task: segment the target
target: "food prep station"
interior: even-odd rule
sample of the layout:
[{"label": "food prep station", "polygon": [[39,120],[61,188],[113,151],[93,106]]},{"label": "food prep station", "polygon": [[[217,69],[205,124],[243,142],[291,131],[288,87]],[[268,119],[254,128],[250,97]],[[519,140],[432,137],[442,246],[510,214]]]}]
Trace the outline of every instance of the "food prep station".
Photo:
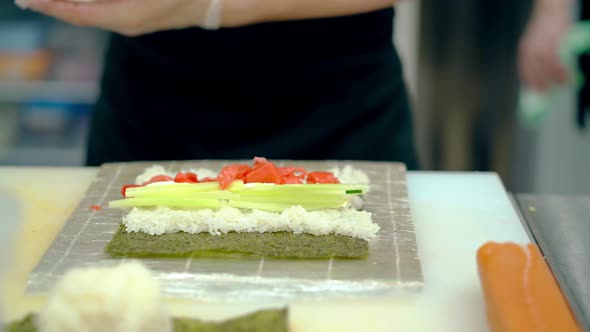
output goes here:
[{"label": "food prep station", "polygon": [[[288,305],[291,331],[356,331],[360,330],[383,331],[487,331],[485,306],[477,271],[476,250],[487,241],[526,243],[537,242],[546,256],[581,326],[588,328],[588,285],[584,281],[590,260],[588,242],[583,239],[590,227],[584,218],[588,213],[590,199],[557,197],[513,196],[507,193],[497,175],[490,173],[407,172],[408,195],[424,282],[420,290],[403,292],[393,295],[345,299],[293,299],[281,304],[262,301],[247,301],[209,302],[180,297],[167,299],[173,314],[211,320],[225,319],[271,306]],[[4,271],[3,320],[13,320],[42,307],[45,295],[30,295],[25,292],[30,274],[51,245],[97,175],[98,168],[20,168],[0,167],[0,205],[6,231],[15,236],[5,236],[7,240],[14,242],[16,250],[10,255],[3,255],[3,264],[10,264],[10,271]]]},{"label": "food prep station", "polygon": [[[590,197],[574,196],[521,195],[508,193],[496,173],[407,172],[407,193],[420,267],[419,278],[398,268],[398,280],[418,280],[413,287],[400,287],[401,292],[348,298],[321,297],[284,299],[277,301],[271,298],[246,300],[210,301],[195,299],[185,295],[168,298],[167,303],[174,315],[211,320],[224,320],[265,308],[288,306],[290,331],[487,331],[486,308],[476,260],[476,251],[488,241],[539,244],[581,328],[590,331],[590,288],[587,281],[590,274]],[[40,62],[43,70],[35,72],[26,80],[14,80],[14,72],[0,74],[0,249],[4,251],[0,258],[0,322],[13,321],[42,308],[48,296],[29,292],[31,277],[73,213],[86,207],[87,189],[95,182],[100,169],[83,167],[67,168],[30,167],[34,165],[73,166],[83,163],[83,141],[91,105],[96,99],[98,74],[105,35],[94,31],[73,30],[65,26],[37,22],[38,18],[19,12],[16,22],[5,5],[0,5],[3,22],[0,37],[0,65],[16,60],[9,56],[17,49],[26,61],[20,68],[31,68]],[[529,144],[531,132],[520,132],[517,141],[517,182],[540,182],[532,186],[521,186],[533,191],[563,191],[563,187],[575,187],[575,192],[585,192],[587,181],[576,175],[585,172],[588,159],[576,152],[586,147],[587,138],[573,131],[560,112],[552,112],[550,124],[539,133],[538,144]],[[408,15],[399,15],[397,43],[404,58],[410,91],[415,95],[417,86],[416,40],[413,36],[419,11],[413,7]],[[82,42],[82,46],[55,43],[61,39]],[[400,259],[392,265],[406,265],[404,256],[391,255]],[[569,176],[554,176],[556,168]],[[76,247],[66,247],[62,251],[75,251]],[[9,167],[1,165],[25,165],[29,167]],[[570,149],[559,149],[569,143]],[[567,153],[576,154],[574,159]]]}]

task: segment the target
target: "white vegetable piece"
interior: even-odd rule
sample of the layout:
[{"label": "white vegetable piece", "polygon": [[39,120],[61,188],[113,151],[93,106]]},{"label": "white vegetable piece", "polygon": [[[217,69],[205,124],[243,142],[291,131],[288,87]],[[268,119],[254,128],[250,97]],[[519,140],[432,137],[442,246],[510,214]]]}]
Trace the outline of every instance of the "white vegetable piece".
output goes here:
[{"label": "white vegetable piece", "polygon": [[45,307],[40,313],[36,324],[39,331],[44,332],[100,332],[104,331],[117,332],[169,332],[173,330],[171,317],[167,313],[163,305],[158,281],[153,278],[149,270],[139,263],[133,262],[113,267],[75,269],[68,272],[56,285]]}]

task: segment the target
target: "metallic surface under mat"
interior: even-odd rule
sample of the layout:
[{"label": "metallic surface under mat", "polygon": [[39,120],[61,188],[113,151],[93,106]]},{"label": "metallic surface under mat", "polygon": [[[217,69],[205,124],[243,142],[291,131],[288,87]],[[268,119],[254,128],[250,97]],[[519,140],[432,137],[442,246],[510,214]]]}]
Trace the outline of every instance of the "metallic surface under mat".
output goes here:
[{"label": "metallic surface under mat", "polygon": [[517,195],[517,200],[532,234],[539,245],[561,287],[563,292],[568,299],[571,307],[578,321],[585,331],[590,331],[590,283],[588,282],[590,274],[590,197]]},{"label": "metallic surface under mat", "polygon": [[[371,190],[366,196],[364,209],[373,213],[373,219],[381,228],[376,238],[370,241],[370,256],[363,260],[299,260],[273,259],[257,256],[221,257],[173,259],[139,259],[155,273],[166,296],[184,297],[213,302],[265,301],[282,302],[298,299],[351,298],[373,296],[386,296],[402,292],[421,290],[423,280],[413,224],[407,194],[405,165],[396,163],[328,161],[324,162],[279,161],[277,165],[292,165],[320,171],[349,164],[366,172],[371,181]],[[127,259],[114,259],[105,253],[105,247],[119,226],[123,215],[128,211],[107,208],[108,201],[121,198],[121,185],[134,183],[136,176],[154,163],[116,163],[103,165],[94,181],[56,239],[32,273],[28,283],[28,292],[46,292],[70,268],[118,264]],[[182,162],[157,162],[171,172],[189,169],[207,168],[216,172],[231,161],[186,161]],[[104,208],[97,212],[88,208],[93,205],[99,205]]]}]

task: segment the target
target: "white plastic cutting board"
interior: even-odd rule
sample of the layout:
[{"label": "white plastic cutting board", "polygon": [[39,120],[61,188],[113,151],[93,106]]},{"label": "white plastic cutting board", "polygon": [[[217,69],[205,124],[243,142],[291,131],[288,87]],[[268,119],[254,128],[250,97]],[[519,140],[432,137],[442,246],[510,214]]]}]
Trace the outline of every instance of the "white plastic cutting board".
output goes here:
[{"label": "white plastic cutting board", "polygon": [[[422,293],[414,296],[397,297],[386,300],[343,302],[297,303],[291,306],[291,319],[293,331],[406,331],[466,332],[487,331],[484,303],[477,273],[476,250],[487,241],[511,241],[519,243],[529,242],[525,231],[497,175],[488,173],[410,173],[408,177],[409,196],[415,224],[420,257],[423,265],[424,285]],[[253,309],[240,306],[189,305],[183,304],[175,307],[174,311],[180,314],[201,313],[197,316],[208,318],[212,317],[223,318]]]},{"label": "white plastic cutting board", "polygon": [[[423,267],[425,285],[423,297],[424,305],[428,303],[437,308],[427,316],[433,331],[477,331],[486,330],[484,304],[477,273],[476,250],[487,241],[510,241],[520,243],[528,243],[529,239],[516,213],[498,176],[490,173],[414,173],[409,175],[408,181],[409,195],[415,223],[418,245]],[[446,324],[436,325],[437,320]]]},{"label": "white plastic cutting board", "polygon": [[[528,242],[527,236],[497,176],[486,173],[409,173],[408,188],[425,283],[421,294],[376,301],[293,303],[290,310],[292,331],[455,331],[486,331],[485,311],[477,274],[475,256],[477,248],[487,241],[505,241]],[[19,238],[19,263],[16,271],[9,276],[13,279],[11,285],[9,317],[13,319],[30,310],[39,309],[43,299],[21,298],[28,274],[51,242],[47,234],[55,236],[60,228],[48,225],[65,221],[95,174],[90,170],[55,170],[0,168],[0,189],[14,190],[23,206],[24,233]],[[221,319],[257,309],[257,305],[216,305],[170,301],[171,308],[176,315],[185,315],[209,319]]]}]

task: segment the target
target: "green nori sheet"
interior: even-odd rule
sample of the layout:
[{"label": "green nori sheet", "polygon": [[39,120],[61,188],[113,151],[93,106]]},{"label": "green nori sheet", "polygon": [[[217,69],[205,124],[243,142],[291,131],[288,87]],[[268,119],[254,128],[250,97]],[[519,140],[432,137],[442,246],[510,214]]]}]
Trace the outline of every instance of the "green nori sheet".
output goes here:
[{"label": "green nori sheet", "polygon": [[190,319],[174,319],[174,332],[227,332],[231,331],[250,332],[262,332],[269,331],[284,332],[288,331],[288,313],[286,308],[282,310],[273,310],[261,311],[245,316],[223,322],[202,322],[198,320]]},{"label": "green nori sheet", "polygon": [[[174,332],[229,332],[233,331],[246,332],[260,332],[269,331],[284,332],[288,331],[288,312],[286,308],[281,310],[269,310],[256,312],[245,316],[221,322],[205,322],[195,319],[175,318],[173,324],[174,328]],[[22,320],[8,324],[7,332],[36,332],[34,321],[35,314],[30,314]]]},{"label": "green nori sheet", "polygon": [[268,233],[231,233],[219,235],[212,235],[208,233],[192,234],[183,232],[159,235],[155,236],[140,232],[127,232],[122,224],[106,248],[106,252],[115,257],[125,256],[134,257],[159,257],[163,256],[180,257],[187,257],[194,254],[198,255],[233,254],[249,254],[280,258],[304,258],[309,259],[332,258],[364,258],[368,256],[368,241],[340,235],[315,236],[308,234],[295,234],[286,232]]},{"label": "green nori sheet", "polygon": [[35,314],[30,314],[26,316],[26,317],[19,321],[13,322],[9,324],[8,325],[6,329],[7,332],[36,332],[36,329],[33,321],[34,321]]}]

